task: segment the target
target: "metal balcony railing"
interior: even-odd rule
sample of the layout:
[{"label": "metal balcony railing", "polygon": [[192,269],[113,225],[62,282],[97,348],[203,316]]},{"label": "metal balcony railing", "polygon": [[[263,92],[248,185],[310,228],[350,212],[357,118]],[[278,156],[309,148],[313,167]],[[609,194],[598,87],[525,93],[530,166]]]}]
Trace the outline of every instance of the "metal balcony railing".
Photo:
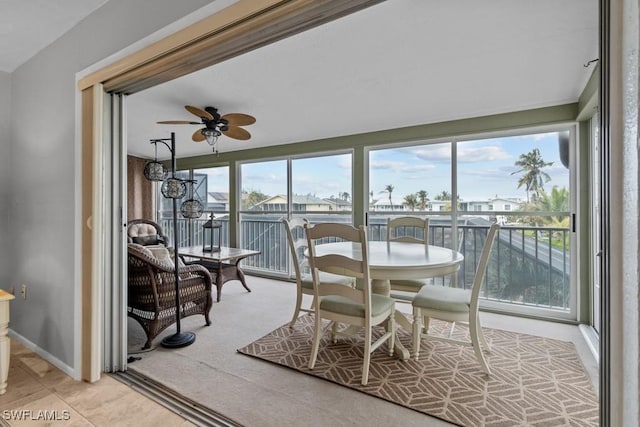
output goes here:
[{"label": "metal balcony railing", "polygon": [[[570,275],[569,228],[517,226],[508,225],[501,228],[490,258],[481,297],[487,300],[525,306],[532,306],[568,312],[570,299]],[[282,221],[284,213],[253,215],[242,215],[240,225],[241,247],[261,251],[260,255],[243,260],[244,270],[280,277],[293,275],[285,231]],[[455,278],[445,277],[433,279],[437,284],[465,287],[472,283],[478,259],[490,224],[479,225],[457,224],[458,237],[453,245],[451,223],[447,220],[437,220],[430,223],[429,244],[458,249],[464,256],[464,261]],[[203,226],[207,218],[196,220],[178,220],[179,246],[203,245]],[[370,218],[368,229],[369,240],[386,240],[386,218]],[[313,223],[326,221],[351,223],[351,215],[338,214],[304,215]],[[221,236],[221,246],[228,246],[229,226],[228,219],[217,218],[222,225]],[[172,221],[165,219],[160,222],[166,235],[173,236]]]}]

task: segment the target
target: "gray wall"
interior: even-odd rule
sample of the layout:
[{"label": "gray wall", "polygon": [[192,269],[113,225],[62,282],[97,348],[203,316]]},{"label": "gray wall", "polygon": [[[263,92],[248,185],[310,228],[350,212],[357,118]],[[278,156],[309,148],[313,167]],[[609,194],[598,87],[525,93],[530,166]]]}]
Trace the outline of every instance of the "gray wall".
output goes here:
[{"label": "gray wall", "polygon": [[[75,221],[76,205],[81,202],[76,197],[80,159],[75,146],[76,112],[76,73],[126,47],[210,2],[205,0],[153,0],[110,0],[106,4],[11,74],[10,147],[3,136],[0,151],[1,158],[10,153],[0,166],[10,163],[10,187],[3,178],[0,192],[9,187],[9,195],[0,200],[12,200],[8,207],[10,222],[7,244],[0,245],[0,259],[7,260],[11,269],[2,269],[4,282],[17,287],[24,282],[28,289],[28,300],[16,299],[11,306],[11,330],[54,357],[54,362],[69,371],[77,373],[79,363],[75,355],[75,333],[80,317],[74,306],[75,290],[74,281],[80,269],[74,256],[79,238]],[[0,107],[0,120],[6,115],[3,103]],[[5,82],[0,81],[0,94],[4,93]]]},{"label": "gray wall", "polygon": [[10,277],[8,257],[10,250],[8,231],[10,198],[10,164],[11,146],[10,123],[11,83],[11,75],[0,71],[0,184],[0,288],[8,291],[10,287]]}]

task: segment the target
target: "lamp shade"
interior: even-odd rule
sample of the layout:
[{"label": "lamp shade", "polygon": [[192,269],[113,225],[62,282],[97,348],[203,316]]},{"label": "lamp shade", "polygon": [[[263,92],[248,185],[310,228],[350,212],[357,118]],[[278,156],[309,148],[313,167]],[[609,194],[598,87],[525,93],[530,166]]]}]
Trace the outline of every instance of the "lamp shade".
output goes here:
[{"label": "lamp shade", "polygon": [[186,193],[186,185],[184,181],[180,179],[176,178],[167,178],[163,183],[161,188],[161,192],[165,198],[178,199],[182,198]]},{"label": "lamp shade", "polygon": [[181,205],[181,214],[186,218],[192,219],[196,218],[200,218],[203,214],[204,208],[201,202],[194,199],[190,199],[186,201]]},{"label": "lamp shade", "polygon": [[163,164],[159,162],[155,161],[150,161],[146,163],[144,170],[144,175],[148,180],[153,181],[163,181],[166,175],[166,171]]}]

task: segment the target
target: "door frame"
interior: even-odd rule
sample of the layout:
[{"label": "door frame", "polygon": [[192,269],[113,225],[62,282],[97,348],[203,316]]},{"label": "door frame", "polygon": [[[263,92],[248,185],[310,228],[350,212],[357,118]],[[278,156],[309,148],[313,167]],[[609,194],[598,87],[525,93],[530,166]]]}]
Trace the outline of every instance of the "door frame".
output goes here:
[{"label": "door frame", "polygon": [[111,236],[105,235],[104,222],[111,220],[103,213],[103,178],[100,172],[105,165],[103,155],[103,136],[104,98],[106,93],[131,94],[207,67],[376,4],[385,0],[352,0],[348,2],[337,0],[312,1],[306,0],[241,0],[199,21],[81,78],[78,82],[78,88],[81,92],[81,199],[81,280],[80,375],[82,380],[91,382],[99,380],[103,369],[102,340],[104,336],[104,326],[102,320],[105,287],[103,253]]}]

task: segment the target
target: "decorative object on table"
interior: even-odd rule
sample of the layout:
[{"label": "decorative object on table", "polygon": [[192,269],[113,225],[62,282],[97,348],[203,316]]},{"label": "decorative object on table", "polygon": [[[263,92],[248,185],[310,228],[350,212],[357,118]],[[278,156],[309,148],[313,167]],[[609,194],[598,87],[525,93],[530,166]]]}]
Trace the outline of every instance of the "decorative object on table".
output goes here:
[{"label": "decorative object on table", "polygon": [[218,221],[214,221],[214,215],[211,211],[210,218],[208,221],[204,223],[203,228],[203,252],[219,252],[221,245],[221,229],[222,225]]},{"label": "decorative object on table", "polygon": [[193,141],[198,142],[206,141],[212,147],[214,153],[218,153],[217,146],[218,138],[222,135],[239,140],[247,140],[251,138],[250,133],[240,126],[246,126],[255,123],[256,119],[248,114],[238,113],[231,113],[223,115],[219,114],[217,108],[208,106],[203,109],[197,107],[186,105],[185,109],[200,118],[200,122],[179,120],[159,121],[158,124],[179,124],[204,125],[204,127],[195,131],[192,136]]},{"label": "decorative object on table", "polygon": [[187,346],[193,343],[196,337],[194,332],[181,332],[181,327],[180,322],[182,306],[180,300],[179,251],[177,215],[177,200],[183,197],[186,193],[186,185],[184,181],[176,177],[175,133],[172,131],[170,139],[153,139],[149,142],[153,144],[157,147],[158,142],[163,144],[171,151],[171,171],[170,176],[163,181],[161,191],[164,197],[172,199],[173,207],[173,228],[174,236],[173,241],[174,251],[173,249],[174,258],[173,262],[175,295],[175,313],[176,333],[163,339],[162,346],[169,348],[177,348]]}]

